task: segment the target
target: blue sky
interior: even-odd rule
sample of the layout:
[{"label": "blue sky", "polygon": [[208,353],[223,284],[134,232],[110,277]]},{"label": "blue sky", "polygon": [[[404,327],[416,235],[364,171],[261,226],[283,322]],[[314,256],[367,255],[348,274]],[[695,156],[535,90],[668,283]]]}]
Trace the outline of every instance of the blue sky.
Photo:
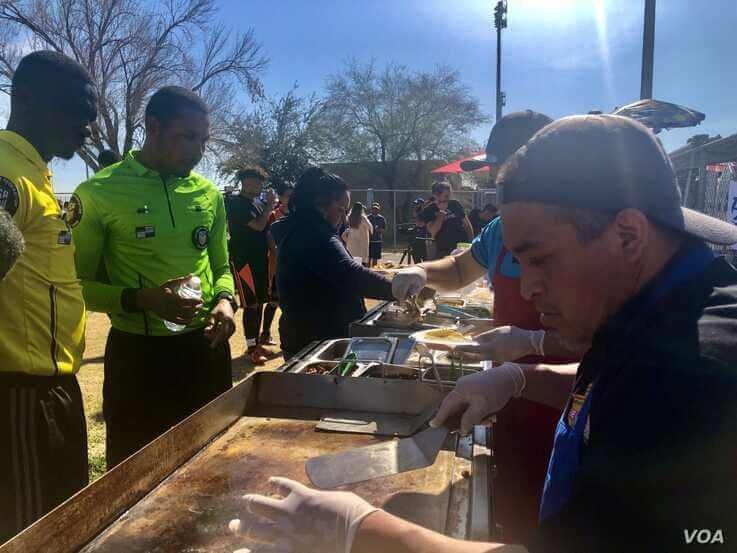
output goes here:
[{"label": "blue sky", "polygon": [[[285,93],[296,81],[302,93],[321,92],[327,76],[339,70],[344,59],[352,57],[362,60],[375,59],[381,64],[392,61],[417,69],[429,69],[441,63],[457,68],[488,114],[494,114],[495,74],[495,37],[492,13],[494,2],[486,0],[240,0],[220,0],[220,17],[230,25],[253,28],[271,62],[262,78],[268,95]],[[508,27],[504,33],[503,58],[503,86],[508,98],[507,112],[530,107],[555,117],[597,109],[609,111],[639,98],[643,7],[644,0],[509,0]],[[737,3],[733,0],[659,0],[657,7],[654,85],[655,98],[686,105],[706,113],[706,120],[697,128],[663,132],[660,136],[669,151],[677,147],[695,132],[726,135],[737,132],[737,72],[735,66]],[[58,191],[70,191],[84,176],[83,164],[78,160],[54,165]],[[473,137],[484,144],[491,122],[476,130]]]}]

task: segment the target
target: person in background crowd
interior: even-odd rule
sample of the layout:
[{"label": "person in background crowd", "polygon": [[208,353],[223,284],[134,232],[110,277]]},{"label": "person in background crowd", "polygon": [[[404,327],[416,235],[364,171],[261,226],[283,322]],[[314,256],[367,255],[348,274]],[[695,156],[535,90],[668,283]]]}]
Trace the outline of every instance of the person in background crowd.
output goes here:
[{"label": "person in background crowd", "polygon": [[259,339],[259,344],[263,346],[267,345],[271,346],[278,345],[273,340],[271,334],[271,328],[278,306],[278,293],[276,287],[276,270],[278,253],[275,242],[271,232],[274,223],[288,216],[289,212],[289,201],[295,186],[291,183],[283,183],[276,186],[276,192],[278,196],[278,201],[273,210],[270,216],[268,225],[269,231],[267,236],[268,246],[268,260],[269,282],[267,293],[268,303],[264,306],[263,325],[263,329]]},{"label": "person in background crowd", "polygon": [[69,211],[69,201],[64,201],[63,204],[60,200],[59,205],[60,203],[60,211],[61,209],[60,218],[65,221],[66,221],[67,216]]},{"label": "person in background crowd", "polygon": [[428,243],[429,237],[426,226],[426,222],[423,216],[423,210],[425,205],[425,201],[422,197],[414,199],[411,206],[413,220],[416,226],[415,234],[412,238],[412,248],[414,261],[419,263],[428,259]]},{"label": "person in background crowd", "polygon": [[290,182],[288,183],[280,184],[276,186],[276,192],[278,196],[278,200],[272,212],[270,223],[274,222],[285,217],[289,214],[289,205],[290,199],[294,191],[294,184]]},{"label": "person in background crowd", "polygon": [[97,159],[99,168],[98,171],[121,161],[121,157],[116,152],[112,150],[106,149],[99,152]]},{"label": "person in background crowd", "polygon": [[499,211],[496,205],[492,203],[487,203],[484,207],[481,214],[481,220],[485,223],[483,224],[487,224],[497,217],[499,215]]},{"label": "person in background crowd", "polygon": [[[418,219],[422,224],[424,228],[424,236],[426,247],[426,260],[433,260],[437,258],[437,250],[436,243],[434,239],[435,233],[441,228],[445,215],[441,211],[437,203],[436,196],[431,195],[418,210]],[[449,191],[451,189],[447,183],[442,183],[443,186],[447,185]],[[437,188],[437,183],[433,187]]]},{"label": "person in background crowd", "polygon": [[369,248],[369,267],[376,266],[382,257],[383,235],[386,229],[386,221],[381,212],[380,204],[374,202],[371,207],[371,214],[367,217],[372,226],[373,231],[370,237]]},{"label": "person in background crowd", "polygon": [[71,159],[91,133],[89,126],[97,117],[97,97],[88,71],[75,61],[57,52],[40,51],[25,55],[14,72],[10,97],[10,114],[6,129],[0,132],[0,210],[3,222],[0,238],[8,239],[10,247],[0,246],[0,336],[0,404],[4,409],[0,421],[0,544],[7,540],[84,487],[88,481],[87,433],[81,392],[75,375],[81,366],[84,347],[85,307],[74,264],[74,243],[68,226],[60,217],[59,203],[54,195],[48,163],[54,158]]},{"label": "person in background crowd", "polygon": [[4,209],[0,209],[0,282],[3,280],[13,267],[25,249],[25,243],[22,232],[16,227],[10,214]]},{"label": "person in background crowd", "polygon": [[480,218],[481,209],[477,208],[472,208],[468,213],[468,218],[474,232],[474,236],[478,235],[483,227],[484,226]]},{"label": "person in background crowd", "polygon": [[342,238],[346,245],[348,252],[361,263],[366,266],[368,265],[370,234],[373,232],[373,227],[365,214],[364,207],[361,203],[355,203],[348,217],[348,228],[342,233]]},{"label": "person in background crowd", "polygon": [[[712,252],[705,242],[728,245],[737,242],[737,226],[682,207],[674,168],[661,144],[647,128],[629,118],[609,115],[564,117],[541,130],[502,167],[498,177],[505,242],[520,262],[523,294],[534,301],[545,323],[573,343],[591,344],[576,373],[557,373],[510,363],[460,379],[430,424],[437,427],[455,413],[462,412],[468,429],[516,396],[543,398],[564,408],[556,432],[535,533],[521,546],[459,541],[419,527],[376,508],[352,493],[314,490],[284,478],[274,480],[283,499],[250,494],[243,497],[249,517],[243,531],[252,540],[273,543],[291,550],[412,553],[563,552],[683,552],[695,550],[686,536],[698,528],[722,538],[702,548],[727,551],[737,531],[737,480],[734,475],[737,450],[737,270]],[[527,439],[523,428],[519,428],[518,439]]]},{"label": "person in background crowd", "polygon": [[436,234],[435,239],[438,258],[442,258],[452,253],[460,242],[470,242],[474,237],[472,227],[466,216],[464,208],[457,200],[452,199],[448,201],[446,214],[440,231]]},{"label": "person in background crowd", "polygon": [[446,181],[434,182],[431,189],[432,195],[428,199],[422,213],[423,220],[426,222],[426,226],[429,236],[434,240],[441,229],[447,213],[447,206],[452,194],[452,188],[450,183]]},{"label": "person in background crowd", "polygon": [[270,329],[276,309],[267,309],[264,314],[264,306],[269,303],[269,221],[276,202],[276,195],[272,189],[262,190],[269,176],[261,167],[250,167],[238,171],[235,178],[241,185],[239,194],[231,196],[226,206],[228,217],[231,261],[241,304],[244,308],[243,321],[247,347],[246,354],[250,362],[256,365],[263,365],[272,355],[260,341],[261,336],[268,337],[270,342]]},{"label": "person in background crowd", "polygon": [[[210,132],[209,108],[192,90],[171,86],[160,89],[152,95],[145,109],[146,137],[141,151],[130,151],[123,161],[101,171],[77,188],[68,220],[77,245],[76,263],[88,309],[109,314],[112,324],[105,350],[103,397],[103,413],[106,424],[106,450],[108,470],[120,462],[232,386],[229,338],[235,330],[235,304],[233,280],[229,270],[226,229],[227,225],[223,198],[214,184],[192,170],[201,160]],[[188,285],[193,275],[201,281],[201,298],[180,296],[180,287]],[[100,266],[105,268],[105,280],[101,280]]]},{"label": "person in background crowd", "polygon": [[[458,241],[465,241],[473,239],[473,230],[469,221],[458,202],[451,203],[452,188],[449,182],[445,181],[433,183],[432,190],[433,194],[423,210],[421,216],[426,223],[426,227],[429,235],[433,241],[433,252],[429,259],[440,259],[452,251]],[[463,233],[468,234],[467,238],[462,238]],[[449,244],[454,246],[448,251]],[[449,205],[452,205],[452,211],[449,210]]]},{"label": "person in background crowd", "polygon": [[480,210],[476,208],[469,212],[469,220],[473,228],[474,236],[478,236],[486,225],[498,216],[498,209],[494,204],[488,203]]},{"label": "person in background crowd", "polygon": [[300,178],[290,201],[290,216],[277,223],[282,227],[276,233],[278,254],[277,284],[282,312],[280,323],[281,346],[286,360],[313,341],[348,336],[350,323],[366,314],[364,297],[386,300],[393,299],[391,281],[356,262],[348,253],[335,231],[345,219],[350,197],[347,184],[339,177],[314,166],[306,170]]}]

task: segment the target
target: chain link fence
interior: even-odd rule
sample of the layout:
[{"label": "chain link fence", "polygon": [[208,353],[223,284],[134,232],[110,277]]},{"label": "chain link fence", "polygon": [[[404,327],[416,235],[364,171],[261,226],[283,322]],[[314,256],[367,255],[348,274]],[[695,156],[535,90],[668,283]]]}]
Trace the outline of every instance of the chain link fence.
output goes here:
[{"label": "chain link fence", "polygon": [[[694,168],[682,173],[683,206],[701,211],[711,216],[730,222],[734,222],[730,216],[732,207],[728,205],[730,182],[737,180],[737,162],[728,162],[700,168]],[[731,246],[711,246],[715,251],[724,256],[733,263],[737,262],[737,251]]]},{"label": "chain link fence", "polygon": [[[387,230],[385,234],[385,246],[397,248],[406,245],[411,237],[402,234],[400,225],[414,222],[412,210],[412,202],[418,198],[427,199],[431,194],[430,190],[410,189],[393,190],[383,189],[360,189],[351,191],[351,199],[353,203],[360,202],[369,209],[372,203],[377,202],[381,207],[381,213],[387,221]],[[467,213],[474,208],[480,208],[489,203],[496,203],[496,192],[492,190],[473,191],[469,190],[454,190],[451,196],[462,204]]]}]

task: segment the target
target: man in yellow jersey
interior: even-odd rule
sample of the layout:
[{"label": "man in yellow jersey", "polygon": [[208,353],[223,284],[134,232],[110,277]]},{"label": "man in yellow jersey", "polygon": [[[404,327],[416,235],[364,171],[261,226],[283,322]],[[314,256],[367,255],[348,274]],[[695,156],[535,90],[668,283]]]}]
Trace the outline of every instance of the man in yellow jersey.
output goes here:
[{"label": "man in yellow jersey", "polygon": [[88,478],[86,429],[81,394],[75,375],[81,364],[84,342],[85,312],[81,287],[75,272],[72,233],[60,216],[60,209],[53,192],[48,162],[55,156],[70,160],[89,134],[88,126],[96,117],[96,96],[87,70],[74,61],[56,52],[38,51],[22,59],[12,79],[11,111],[6,130],[0,132],[0,205],[11,217],[25,239],[25,250],[0,284],[0,457],[0,543],[11,537],[87,484]]}]

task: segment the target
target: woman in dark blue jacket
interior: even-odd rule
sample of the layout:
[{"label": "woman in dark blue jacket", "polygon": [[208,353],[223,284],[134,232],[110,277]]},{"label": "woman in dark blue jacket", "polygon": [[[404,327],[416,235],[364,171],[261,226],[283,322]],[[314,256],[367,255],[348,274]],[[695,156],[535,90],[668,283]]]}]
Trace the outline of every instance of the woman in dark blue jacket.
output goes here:
[{"label": "woman in dark blue jacket", "polygon": [[345,220],[347,208],[350,204],[350,196],[347,185],[339,176],[324,172],[321,168],[310,168],[299,179],[290,202],[291,215],[272,225],[272,233],[279,251],[276,277],[282,315],[280,322],[281,347],[286,360],[312,341],[348,336],[350,323],[362,317],[366,313],[364,297],[392,301],[391,281],[355,262],[348,252],[337,234],[337,229]]}]

